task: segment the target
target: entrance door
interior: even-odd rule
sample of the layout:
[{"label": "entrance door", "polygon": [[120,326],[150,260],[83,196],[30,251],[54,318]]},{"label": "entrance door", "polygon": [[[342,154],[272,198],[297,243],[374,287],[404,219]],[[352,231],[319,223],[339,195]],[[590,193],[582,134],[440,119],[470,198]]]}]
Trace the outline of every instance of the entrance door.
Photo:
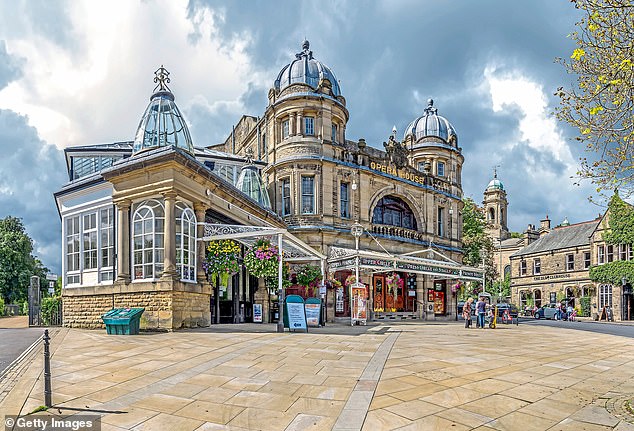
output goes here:
[{"label": "entrance door", "polygon": [[384,304],[385,298],[384,296],[385,292],[384,284],[385,280],[383,275],[374,275],[373,280],[373,289],[374,307],[374,311],[380,312],[385,310],[385,302]]}]

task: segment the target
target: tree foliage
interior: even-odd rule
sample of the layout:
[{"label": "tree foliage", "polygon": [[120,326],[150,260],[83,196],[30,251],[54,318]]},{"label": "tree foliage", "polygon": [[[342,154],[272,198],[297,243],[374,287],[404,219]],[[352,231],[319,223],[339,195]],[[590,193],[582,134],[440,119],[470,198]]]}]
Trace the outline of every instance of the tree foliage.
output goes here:
[{"label": "tree foliage", "polygon": [[603,234],[603,238],[607,243],[612,245],[627,244],[634,245],[634,207],[621,199],[616,192],[612,197],[608,205],[608,224]]},{"label": "tree foliage", "polygon": [[601,265],[590,267],[589,274],[591,280],[600,283],[607,283],[615,285],[621,285],[624,278],[631,282],[634,278],[634,261],[615,261]]},{"label": "tree foliage", "polygon": [[619,189],[629,197],[634,191],[634,150],[634,8],[632,0],[571,0],[585,14],[577,24],[578,30],[570,35],[577,45],[569,59],[557,59],[569,73],[577,76],[576,88],[565,89],[561,86],[556,93],[560,98],[560,106],[557,110],[557,117],[579,130],[578,141],[586,145],[586,150],[596,154],[588,158],[582,158],[578,177],[589,179],[597,186],[597,191]]},{"label": "tree foliage", "polygon": [[483,212],[470,197],[463,200],[464,205],[462,213],[463,219],[463,263],[470,266],[481,267],[484,259],[485,273],[487,282],[487,286],[491,285],[492,280],[497,277],[497,273],[496,268],[493,262],[493,255],[494,245],[491,237],[487,235],[485,231],[486,225],[485,217]]},{"label": "tree foliage", "polygon": [[31,276],[35,275],[40,276],[41,283],[46,283],[45,276],[48,271],[37,258],[32,255],[33,243],[28,235],[22,222],[19,218],[9,216],[0,220],[0,294],[8,304],[26,299]]}]

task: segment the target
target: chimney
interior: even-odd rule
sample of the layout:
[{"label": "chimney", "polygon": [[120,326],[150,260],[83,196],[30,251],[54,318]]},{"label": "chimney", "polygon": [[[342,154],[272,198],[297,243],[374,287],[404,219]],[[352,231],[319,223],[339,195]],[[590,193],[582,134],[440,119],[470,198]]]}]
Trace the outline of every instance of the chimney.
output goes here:
[{"label": "chimney", "polygon": [[545,218],[545,219],[540,220],[540,228],[539,233],[540,231],[540,236],[544,235],[550,232],[551,226],[550,221],[547,214]]}]

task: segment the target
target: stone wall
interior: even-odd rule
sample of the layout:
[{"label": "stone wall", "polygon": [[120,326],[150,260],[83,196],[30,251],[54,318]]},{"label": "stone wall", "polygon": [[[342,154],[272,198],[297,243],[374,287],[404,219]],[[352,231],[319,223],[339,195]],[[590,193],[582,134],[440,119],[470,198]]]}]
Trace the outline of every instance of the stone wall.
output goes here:
[{"label": "stone wall", "polygon": [[113,308],[145,308],[140,323],[140,328],[150,330],[171,330],[189,327],[210,326],[210,292],[208,286],[194,285],[168,281],[162,282],[117,284],[108,286],[92,286],[64,289],[62,293],[63,299],[63,308],[64,326],[91,329],[105,329],[101,316]]}]

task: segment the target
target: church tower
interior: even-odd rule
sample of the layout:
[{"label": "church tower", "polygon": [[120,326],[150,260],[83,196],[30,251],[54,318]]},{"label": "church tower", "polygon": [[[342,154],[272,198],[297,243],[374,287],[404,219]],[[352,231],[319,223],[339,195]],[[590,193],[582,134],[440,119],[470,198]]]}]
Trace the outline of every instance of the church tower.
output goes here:
[{"label": "church tower", "polygon": [[503,184],[497,177],[497,170],[494,168],[494,177],[489,183],[484,193],[483,207],[484,207],[487,226],[486,232],[495,240],[504,240],[511,237],[507,225],[507,211],[508,203]]}]

